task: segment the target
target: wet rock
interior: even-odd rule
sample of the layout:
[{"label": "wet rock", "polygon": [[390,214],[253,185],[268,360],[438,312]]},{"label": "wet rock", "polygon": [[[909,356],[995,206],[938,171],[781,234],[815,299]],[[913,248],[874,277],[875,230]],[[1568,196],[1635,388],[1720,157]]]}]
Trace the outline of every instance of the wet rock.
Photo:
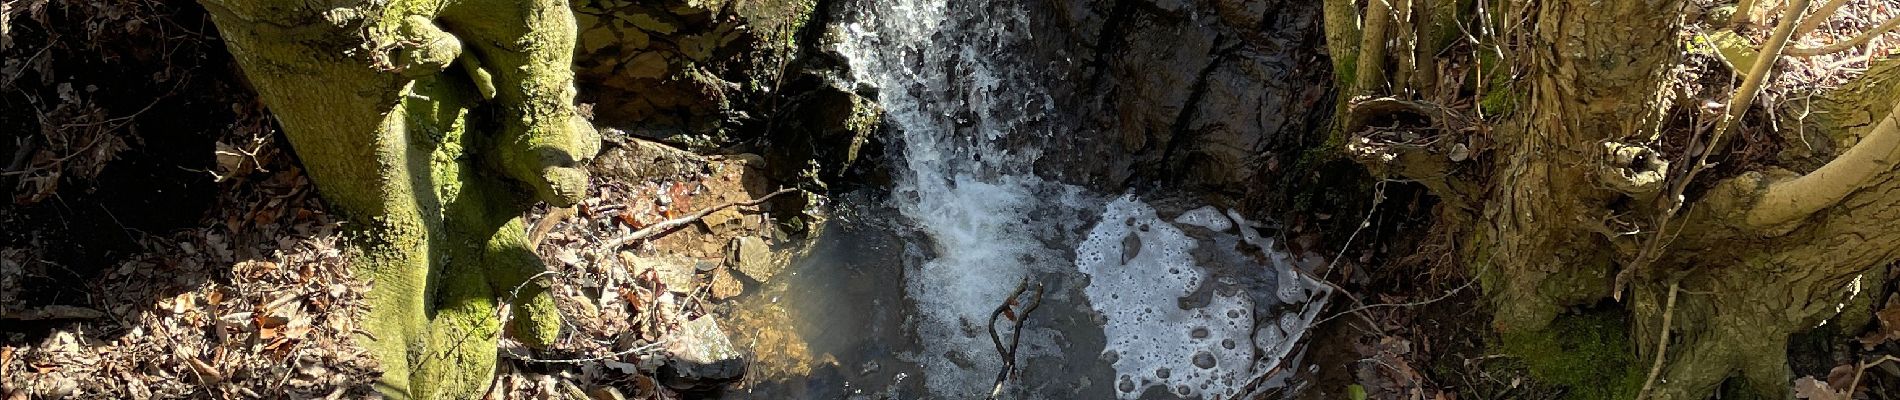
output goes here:
[{"label": "wet rock", "polygon": [[1047,89],[1049,106],[1025,105],[1024,111],[1061,110],[1053,113],[1025,115],[1031,123],[1020,130],[1079,133],[1038,138],[1043,154],[1076,154],[1090,157],[1042,157],[1035,169],[1065,182],[1117,193],[1128,187],[1158,186],[1202,193],[1210,203],[1228,205],[1255,204],[1282,194],[1290,181],[1301,178],[1277,170],[1300,161],[1305,150],[1325,142],[1328,88],[1312,82],[1331,82],[1323,43],[1319,2],[1272,0],[1127,0],[1057,0],[1047,7],[1027,7],[1023,17],[1031,21],[1021,36],[1035,39],[998,50],[1022,65],[1038,66],[1020,74]]},{"label": "wet rock", "polygon": [[658,372],[659,381],[669,387],[684,391],[703,391],[716,389],[742,378],[746,371],[748,363],[732,344],[729,338],[712,318],[702,317],[681,324],[679,331],[673,333],[665,347],[666,360]]},{"label": "wet rock", "polygon": [[696,263],[688,259],[673,257],[643,257],[624,251],[619,254],[621,262],[638,277],[645,278],[650,271],[668,291],[683,293],[691,291],[695,286]]},{"label": "wet rock", "polygon": [[713,272],[713,276],[711,284],[710,293],[715,300],[726,300],[737,296],[743,293],[744,287],[744,283],[738,279],[736,275],[728,269],[718,269]]},{"label": "wet rock", "polygon": [[763,282],[772,279],[782,267],[775,262],[769,245],[762,238],[750,236],[743,236],[730,240],[727,255],[727,263],[729,267],[754,280]]},{"label": "wet rock", "polygon": [[[867,148],[878,129],[884,111],[874,100],[844,88],[837,82],[829,82],[814,77],[799,81],[801,88],[809,87],[801,93],[792,97],[786,119],[771,134],[771,139],[786,145],[768,147],[765,154],[769,160],[785,160],[771,164],[768,171],[771,178],[781,180],[791,180],[803,177],[815,178],[821,181],[833,181],[845,176],[868,153]],[[783,162],[794,160],[809,160],[806,162]]]}]

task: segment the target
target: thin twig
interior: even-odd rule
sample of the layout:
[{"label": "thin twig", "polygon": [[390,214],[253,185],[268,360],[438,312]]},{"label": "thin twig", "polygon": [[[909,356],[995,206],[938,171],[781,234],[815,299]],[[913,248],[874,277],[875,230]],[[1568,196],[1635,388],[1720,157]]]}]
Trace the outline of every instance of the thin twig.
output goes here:
[{"label": "thin twig", "polygon": [[1806,47],[1798,47],[1786,50],[1787,55],[1800,57],[1822,55],[1834,53],[1864,44],[1873,38],[1887,33],[1900,26],[1900,17],[1894,17],[1848,40],[1835,43],[1830,45],[1810,48]]},{"label": "thin twig", "polygon": [[1643,400],[1648,398],[1659,375],[1663,366],[1672,322],[1673,311],[1680,285],[1679,283],[1672,283],[1667,298],[1663,316],[1662,325],[1656,348],[1656,353],[1652,366],[1636,399]]},{"label": "thin twig", "polygon": [[1793,33],[1793,37],[1799,37],[1816,29],[1819,25],[1827,20],[1842,6],[1848,1],[1845,0],[1831,0],[1824,4],[1803,20]]},{"label": "thin twig", "polygon": [[651,350],[663,345],[668,342],[663,339],[648,344],[597,357],[562,359],[540,359],[510,352],[508,356],[513,359],[525,362],[536,363],[579,363],[600,361],[614,359],[631,354]]},{"label": "thin twig", "polygon": [[616,250],[631,243],[647,239],[651,237],[667,233],[693,222],[697,221],[712,213],[728,208],[738,206],[755,206],[779,195],[796,191],[797,189],[788,188],[779,190],[753,200],[741,202],[730,202],[707,208],[683,217],[662,221],[648,226],[623,237],[617,238],[604,245],[601,250],[603,254]]},{"label": "thin twig", "polygon": [[[1014,371],[1016,364],[1016,356],[1022,328],[1030,313],[1039,307],[1044,291],[1044,285],[1040,283],[1035,284],[1035,290],[1023,309],[1019,313],[1012,309],[1019,303],[1019,299],[1028,287],[1028,277],[1024,276],[1012,293],[992,313],[989,320],[989,333],[998,353],[1004,364],[996,379],[992,390],[987,398],[993,400],[999,396],[1008,378]],[[1007,312],[1012,323],[1012,333],[1009,344],[1005,346],[996,329],[997,318],[1004,317]]]},{"label": "thin twig", "polygon": [[1872,362],[1861,362],[1857,367],[1853,379],[1850,383],[1845,392],[1848,398],[1852,398],[1855,391],[1858,387],[1858,383],[1861,381],[1864,371],[1869,368],[1875,366],[1888,362],[1900,362],[1900,358],[1889,355],[1884,355],[1879,359]]}]

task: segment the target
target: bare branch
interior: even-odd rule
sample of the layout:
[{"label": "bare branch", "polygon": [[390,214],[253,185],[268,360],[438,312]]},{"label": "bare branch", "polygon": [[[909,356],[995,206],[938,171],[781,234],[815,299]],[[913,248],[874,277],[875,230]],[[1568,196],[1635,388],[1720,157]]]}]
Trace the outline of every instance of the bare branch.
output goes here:
[{"label": "bare branch", "polygon": [[[1749,21],[1749,16],[1756,4],[1756,0],[1739,0],[1729,22],[1729,26],[1739,26]],[[1805,1],[1803,5],[1805,9]],[[1800,8],[1795,9],[1800,11]]]},{"label": "bare branch", "polygon": [[1356,80],[1351,94],[1355,96],[1369,93],[1384,80],[1383,62],[1386,51],[1386,32],[1391,16],[1391,6],[1387,0],[1369,0],[1363,26],[1360,52],[1355,70]]},{"label": "bare branch", "polygon": [[1822,23],[1829,19],[1837,10],[1847,2],[1846,0],[1832,0],[1824,4],[1813,13],[1803,20],[1794,32],[1794,36],[1798,37],[1804,34],[1812,31]]},{"label": "bare branch", "polygon": [[625,236],[610,241],[600,248],[598,258],[603,257],[629,244],[670,232],[676,229],[701,219],[712,213],[728,208],[738,206],[755,206],[782,194],[793,192],[798,189],[786,188],[749,201],[726,203],[703,209],[688,215],[655,223]]},{"label": "bare branch", "polygon": [[1846,197],[1877,182],[1882,175],[1893,171],[1896,163],[1900,163],[1900,119],[1895,113],[1900,111],[1900,104],[1896,104],[1871,132],[1856,145],[1822,167],[1801,177],[1771,184],[1745,215],[1745,223],[1755,227],[1770,227],[1808,216],[1822,209],[1836,204]]},{"label": "bare branch", "polygon": [[1800,47],[1789,49],[1786,53],[1792,56],[1810,56],[1830,54],[1848,49],[1866,43],[1872,38],[1886,33],[1900,26],[1900,17],[1891,18],[1879,25],[1866,31],[1851,39],[1820,47],[1812,48],[1804,48]]}]

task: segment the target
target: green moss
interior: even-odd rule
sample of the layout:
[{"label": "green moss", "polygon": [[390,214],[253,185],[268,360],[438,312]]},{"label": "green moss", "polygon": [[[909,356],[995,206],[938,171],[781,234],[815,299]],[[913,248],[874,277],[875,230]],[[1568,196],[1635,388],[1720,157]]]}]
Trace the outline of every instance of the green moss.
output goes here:
[{"label": "green moss", "polygon": [[[523,284],[545,267],[526,245],[519,216],[533,198],[569,204],[585,192],[586,178],[578,167],[600,144],[590,125],[575,114],[571,71],[573,21],[565,13],[524,11],[554,9],[563,2],[532,0],[522,8],[430,0],[405,0],[337,10],[317,9],[293,0],[227,2],[204,1],[232,53],[285,130],[285,134],[329,207],[350,220],[352,267],[373,285],[365,300],[370,309],[362,322],[362,344],[385,370],[377,389],[387,398],[477,398],[492,379],[501,325],[494,313],[499,301],[517,302],[513,331],[526,343],[547,343],[560,332],[556,313],[542,283]],[[474,75],[445,67],[456,58],[473,72],[492,73],[493,90],[477,90]],[[434,25],[435,16],[456,30],[447,32]],[[366,46],[376,49],[371,55],[353,51]],[[288,32],[279,26],[310,28]],[[416,15],[441,10],[440,16]],[[493,112],[470,112],[478,106]]]},{"label": "green moss", "polygon": [[[1479,104],[1483,115],[1489,116],[1507,115],[1514,111],[1517,100],[1515,93],[1510,88],[1509,68],[1503,62],[1495,52],[1482,52],[1478,52],[1479,65],[1483,68],[1475,70],[1473,74],[1483,74],[1483,81],[1487,90]],[[1472,80],[1468,85],[1476,85],[1478,81]]]},{"label": "green moss", "polygon": [[1501,340],[1505,351],[1523,362],[1535,379],[1543,383],[1567,387],[1563,398],[1577,400],[1633,398],[1640,389],[1644,375],[1634,360],[1625,315],[1618,310],[1610,309],[1560,317],[1545,329],[1507,334]]},{"label": "green moss", "polygon": [[1514,111],[1517,100],[1513,93],[1503,90],[1492,90],[1486,94],[1480,103],[1481,108],[1485,116],[1509,115]]}]

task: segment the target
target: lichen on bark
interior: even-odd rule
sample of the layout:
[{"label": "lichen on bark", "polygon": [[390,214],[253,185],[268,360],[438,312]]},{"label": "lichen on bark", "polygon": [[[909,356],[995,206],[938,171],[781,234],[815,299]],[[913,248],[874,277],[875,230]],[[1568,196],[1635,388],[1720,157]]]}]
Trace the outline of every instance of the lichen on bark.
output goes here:
[{"label": "lichen on bark", "polygon": [[350,251],[353,268],[372,281],[363,342],[385,370],[377,389],[391,398],[476,398],[488,386],[496,360],[496,340],[504,329],[495,314],[500,302],[513,302],[512,336],[530,344],[546,344],[559,332],[559,317],[536,274],[546,269],[527,245],[520,215],[534,200],[568,206],[583,197],[587,178],[580,164],[598,151],[599,138],[576,111],[571,63],[575,25],[565,0],[413,0],[333,2],[202,0],[253,87],[275,116],[327,204],[349,220],[354,239]]}]

